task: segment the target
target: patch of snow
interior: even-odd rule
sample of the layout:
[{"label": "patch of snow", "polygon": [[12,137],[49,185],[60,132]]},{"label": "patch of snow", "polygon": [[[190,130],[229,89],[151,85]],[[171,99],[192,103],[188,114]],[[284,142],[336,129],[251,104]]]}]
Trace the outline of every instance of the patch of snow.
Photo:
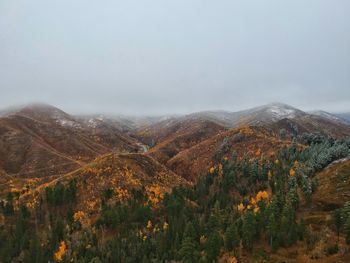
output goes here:
[{"label": "patch of snow", "polygon": [[98,125],[101,120],[98,118],[92,118],[88,120],[88,126],[92,128],[97,128]]},{"label": "patch of snow", "polygon": [[56,122],[57,123],[62,126],[66,127],[81,128],[81,125],[79,123],[69,119],[65,118],[55,118]]},{"label": "patch of snow", "polygon": [[287,117],[291,118],[295,117],[296,113],[297,112],[293,109],[290,109],[282,107],[274,106],[270,106],[268,109],[269,112],[276,118],[282,118]]}]

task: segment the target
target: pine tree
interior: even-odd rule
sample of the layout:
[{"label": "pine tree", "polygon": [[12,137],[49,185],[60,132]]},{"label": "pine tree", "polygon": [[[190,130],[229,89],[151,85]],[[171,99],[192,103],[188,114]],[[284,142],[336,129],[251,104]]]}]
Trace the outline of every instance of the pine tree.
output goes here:
[{"label": "pine tree", "polygon": [[25,242],[24,241],[25,233],[28,228],[28,219],[27,221],[26,213],[23,213],[21,209],[17,217],[14,233],[14,239],[15,249],[16,253],[19,253],[23,248]]},{"label": "pine tree", "polygon": [[284,208],[282,213],[281,224],[281,236],[285,245],[288,246],[295,243],[297,241],[298,237],[298,232],[297,226],[295,220],[295,212],[290,202],[287,202]]},{"label": "pine tree", "polygon": [[209,233],[213,231],[215,231],[219,228],[220,224],[219,217],[215,214],[211,214],[210,218],[209,216],[208,225],[208,231]]},{"label": "pine tree", "polygon": [[256,223],[254,215],[251,211],[250,211],[246,213],[243,219],[242,234],[242,239],[243,245],[246,249],[251,250],[253,245],[254,238],[256,233]]},{"label": "pine tree", "polygon": [[274,213],[270,213],[269,215],[267,227],[267,233],[269,240],[270,247],[274,250],[275,250],[278,248],[279,244],[279,231],[277,223],[275,214]]},{"label": "pine tree", "polygon": [[345,231],[346,243],[350,245],[350,215],[347,219],[346,223],[345,224]]},{"label": "pine tree", "polygon": [[298,225],[298,235],[300,240],[303,240],[306,232],[306,226],[305,222],[303,218],[301,218],[300,223]]},{"label": "pine tree", "polygon": [[205,249],[207,257],[207,261],[211,263],[212,262],[216,262],[217,257],[219,256],[222,243],[222,239],[220,235],[217,231],[214,231],[209,237],[207,242],[206,245],[206,249]]},{"label": "pine tree", "polygon": [[181,245],[179,252],[180,257],[181,255],[182,262],[187,263],[194,263],[198,262],[199,254],[199,252],[196,244],[194,240],[190,237],[185,237],[182,242]]},{"label": "pine tree", "polygon": [[6,202],[4,206],[4,214],[10,216],[14,214],[13,197],[13,195],[10,191],[7,195],[6,200]]},{"label": "pine tree", "polygon": [[227,229],[225,233],[224,242],[225,240],[225,246],[228,251],[237,250],[235,249],[239,246],[240,240],[236,224],[231,224]]},{"label": "pine tree", "polygon": [[249,176],[250,184],[256,184],[257,180],[258,182],[259,176],[259,164],[257,159],[254,159],[254,160],[251,166],[250,167],[249,172]]},{"label": "pine tree", "polygon": [[334,211],[333,218],[336,228],[337,234],[337,242],[339,242],[340,228],[341,230],[342,223],[342,219],[341,210],[339,209],[337,209]]},{"label": "pine tree", "polygon": [[190,238],[191,240],[195,240],[196,236],[196,232],[192,223],[193,222],[188,222],[186,225],[184,233],[184,238]]},{"label": "pine tree", "polygon": [[36,234],[35,233],[30,242],[29,251],[28,255],[27,256],[24,261],[24,262],[33,263],[39,263],[43,261],[41,249],[40,242]]},{"label": "pine tree", "polygon": [[58,219],[55,219],[52,225],[51,240],[51,249],[54,250],[58,247],[59,242],[63,240],[64,238],[64,224],[61,218],[56,218]]}]

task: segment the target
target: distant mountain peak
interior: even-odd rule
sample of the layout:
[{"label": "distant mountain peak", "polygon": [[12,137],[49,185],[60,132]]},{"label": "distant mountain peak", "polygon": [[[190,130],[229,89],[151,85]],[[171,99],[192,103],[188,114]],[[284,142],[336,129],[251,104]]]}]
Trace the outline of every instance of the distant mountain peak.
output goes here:
[{"label": "distant mountain peak", "polygon": [[251,123],[277,121],[284,118],[293,118],[306,115],[306,113],[298,109],[287,104],[282,103],[278,102],[275,102],[260,106],[246,110],[235,113],[245,119],[249,118]]},{"label": "distant mountain peak", "polygon": [[56,107],[46,103],[30,103],[28,104],[19,105],[12,107],[7,108],[3,110],[2,111],[3,115],[7,115],[7,116],[11,115],[20,114],[28,112],[51,113],[49,114],[57,113],[69,115]]},{"label": "distant mountain peak", "polygon": [[291,110],[299,112],[303,112],[303,111],[299,109],[288,104],[283,103],[279,102],[274,102],[253,108],[254,109],[276,109],[287,110],[291,111]]},{"label": "distant mountain peak", "polygon": [[272,102],[265,105],[266,106],[280,107],[289,108],[296,108],[288,104],[280,102]]},{"label": "distant mountain peak", "polygon": [[272,114],[272,117],[279,118],[293,118],[297,116],[298,115],[303,113],[302,111],[289,105],[281,103],[271,103],[265,106],[265,107],[270,114]]},{"label": "distant mountain peak", "polygon": [[332,121],[344,123],[348,124],[348,121],[334,114],[321,110],[316,110],[308,112],[313,115],[327,119]]},{"label": "distant mountain peak", "polygon": [[21,105],[4,110],[0,115],[5,117],[18,116],[29,118],[38,121],[50,122],[54,122],[62,126],[66,126],[78,128],[82,126],[78,123],[74,117],[54,106],[44,103],[31,103],[29,104]]}]

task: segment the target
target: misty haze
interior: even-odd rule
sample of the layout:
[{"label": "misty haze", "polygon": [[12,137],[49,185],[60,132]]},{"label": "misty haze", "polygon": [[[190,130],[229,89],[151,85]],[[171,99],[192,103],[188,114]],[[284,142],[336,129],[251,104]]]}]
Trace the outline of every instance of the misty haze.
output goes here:
[{"label": "misty haze", "polygon": [[2,0],[0,7],[0,262],[19,262],[156,263],[256,263],[260,262],[321,263],[350,262],[350,2],[345,0],[244,1],[234,0],[210,1],[204,0],[182,1],[86,1]]}]

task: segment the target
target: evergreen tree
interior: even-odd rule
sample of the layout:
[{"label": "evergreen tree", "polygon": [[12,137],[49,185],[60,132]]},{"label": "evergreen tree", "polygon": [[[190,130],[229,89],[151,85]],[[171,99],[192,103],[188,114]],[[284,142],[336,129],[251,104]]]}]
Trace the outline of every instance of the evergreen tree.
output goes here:
[{"label": "evergreen tree", "polygon": [[205,249],[207,257],[207,261],[211,263],[214,262],[216,262],[217,257],[219,256],[222,243],[222,239],[220,235],[217,231],[214,231],[209,237],[206,244],[206,249]]},{"label": "evergreen tree", "polygon": [[59,218],[52,219],[51,230],[51,239],[50,241],[51,245],[51,249],[52,251],[56,250],[59,244],[63,239],[64,241],[64,224],[61,218],[57,217]]},{"label": "evergreen tree", "polygon": [[242,239],[243,245],[246,249],[251,250],[253,245],[253,242],[255,237],[256,231],[256,223],[254,215],[251,211],[248,211],[245,215],[243,219],[242,234]]},{"label": "evergreen tree", "polygon": [[305,222],[303,218],[302,217],[298,226],[298,235],[300,240],[304,240],[304,238],[306,231],[306,226]]},{"label": "evergreen tree", "polygon": [[235,249],[239,246],[240,240],[236,224],[231,224],[227,229],[225,233],[224,242],[225,240],[225,246],[228,251],[237,250]]},{"label": "evergreen tree", "polygon": [[284,208],[282,213],[281,224],[281,237],[284,245],[288,246],[295,243],[297,241],[298,237],[297,226],[295,220],[295,212],[290,202],[287,202],[286,206]]},{"label": "evergreen tree", "polygon": [[341,209],[336,209],[333,214],[333,219],[336,227],[337,235],[337,242],[339,242],[340,229],[341,229],[342,224],[342,220]]},{"label": "evergreen tree", "polygon": [[24,262],[29,263],[38,263],[43,262],[43,260],[41,250],[40,242],[36,234],[34,234],[30,242],[29,251],[24,261]]},{"label": "evergreen tree", "polygon": [[187,263],[194,263],[198,262],[199,254],[198,248],[197,245],[194,240],[190,237],[185,237],[182,242],[181,245],[179,252],[179,254],[182,260],[182,262]]},{"label": "evergreen tree", "polygon": [[4,214],[8,216],[10,216],[14,214],[13,197],[13,195],[10,191],[7,195],[6,200],[6,202],[4,206]]},{"label": "evergreen tree", "polygon": [[186,225],[184,233],[184,238],[190,238],[191,240],[195,240],[196,236],[196,232],[192,223],[193,222],[188,222]]},{"label": "evergreen tree", "polygon": [[350,214],[345,224],[345,231],[346,243],[350,245]]},{"label": "evergreen tree", "polygon": [[275,250],[278,248],[279,244],[279,231],[275,214],[274,213],[270,213],[269,215],[267,227],[267,233],[269,240],[270,247],[274,250]]}]

